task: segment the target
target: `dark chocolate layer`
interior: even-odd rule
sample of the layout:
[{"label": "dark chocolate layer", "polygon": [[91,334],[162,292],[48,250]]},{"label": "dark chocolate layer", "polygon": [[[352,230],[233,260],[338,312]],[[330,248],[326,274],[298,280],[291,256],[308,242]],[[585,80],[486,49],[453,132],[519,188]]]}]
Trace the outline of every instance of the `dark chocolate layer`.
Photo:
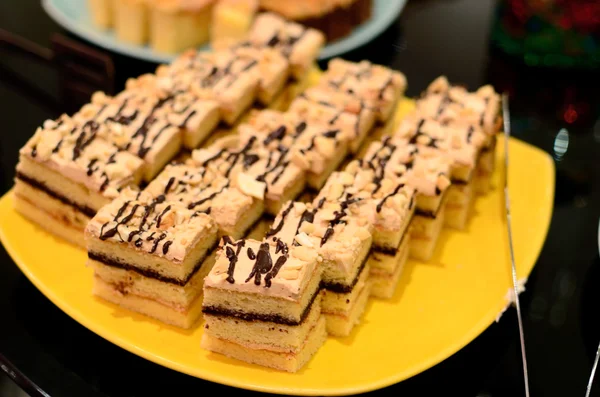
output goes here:
[{"label": "dark chocolate layer", "polygon": [[307,317],[314,302],[320,291],[320,288],[317,288],[303,312],[299,321],[293,320],[277,314],[273,314],[251,313],[235,310],[214,306],[203,306],[202,312],[210,315],[231,317],[246,321],[256,321],[271,322],[284,325],[296,326],[302,324]]},{"label": "dark chocolate layer", "polygon": [[43,183],[18,171],[16,173],[16,178],[25,183],[38,190],[42,191],[48,195],[62,202],[63,204],[68,205],[74,208],[83,214],[91,218],[95,216],[96,212],[97,211],[87,206],[76,203],[71,200],[52,190]]},{"label": "dark chocolate layer", "polygon": [[389,256],[395,256],[399,248],[404,240],[406,236],[406,229],[405,232],[402,237],[397,247],[377,246],[373,245],[371,249],[373,252],[377,252],[377,253]]},{"label": "dark chocolate layer", "polygon": [[181,286],[185,286],[187,283],[201,267],[205,259],[216,249],[218,242],[212,248],[208,250],[195,266],[185,279],[178,279],[164,276],[154,270],[148,269],[142,269],[123,262],[118,259],[110,257],[100,253],[88,252],[88,258],[102,263],[105,265],[126,270],[133,271],[145,277],[152,278],[164,282]]},{"label": "dark chocolate layer", "polygon": [[335,282],[329,282],[321,281],[321,287],[326,289],[332,292],[339,293],[350,293],[358,281],[364,269],[368,259],[370,253],[365,256],[362,262],[356,275],[352,282],[350,284],[346,284]]}]

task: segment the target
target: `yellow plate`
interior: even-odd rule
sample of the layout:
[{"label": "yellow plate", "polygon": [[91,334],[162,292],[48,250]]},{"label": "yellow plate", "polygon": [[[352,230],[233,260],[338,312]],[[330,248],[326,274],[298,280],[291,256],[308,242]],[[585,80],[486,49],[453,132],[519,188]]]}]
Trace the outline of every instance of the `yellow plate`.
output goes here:
[{"label": "yellow plate", "polygon": [[[426,264],[409,261],[395,297],[389,301],[370,301],[362,323],[346,338],[330,338],[303,370],[295,374],[283,373],[240,362],[200,349],[201,326],[190,332],[182,331],[137,314],[129,312],[92,296],[92,270],[84,266],[86,256],[84,252],[54,238],[23,218],[13,210],[13,195],[9,192],[0,201],[0,237],[7,250],[26,276],[53,302],[70,316],[97,334],[133,353],[169,368],[211,381],[242,388],[275,393],[314,395],[346,394],[363,392],[387,386],[412,376],[433,366],[465,346],[489,326],[506,309],[510,278],[501,184],[503,140],[499,139],[497,171],[493,179],[494,191],[476,201],[475,212],[466,232],[443,230],[437,252],[431,262]],[[515,249],[520,278],[526,278],[532,269],[545,239],[551,216],[554,192],[554,167],[551,158],[545,153],[518,140],[510,140],[511,158],[510,181]]]}]

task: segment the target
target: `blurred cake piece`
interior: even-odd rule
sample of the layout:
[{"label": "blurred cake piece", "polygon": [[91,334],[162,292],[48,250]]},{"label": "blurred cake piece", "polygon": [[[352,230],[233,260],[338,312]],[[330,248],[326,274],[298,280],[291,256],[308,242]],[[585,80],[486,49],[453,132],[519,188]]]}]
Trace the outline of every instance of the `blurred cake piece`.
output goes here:
[{"label": "blurred cake piece", "polygon": [[371,64],[368,60],[356,63],[343,60],[338,57],[328,62],[328,68],[319,82],[319,87],[326,89],[347,93],[359,98],[369,105],[376,113],[378,121],[385,122],[390,118],[396,109],[398,100],[402,97],[406,88],[406,79],[403,74],[383,66]]},{"label": "blurred cake piece", "polygon": [[316,252],[301,246],[293,246],[275,238],[262,241],[250,240],[235,241],[225,236],[218,251],[215,265],[205,280],[203,310],[206,323],[201,343],[202,348],[236,359],[289,372],[295,372],[302,368],[326,340],[325,321],[321,314],[320,273]]},{"label": "blurred cake piece", "polygon": [[114,19],[114,28],[116,37],[121,41],[136,45],[145,45],[148,41],[150,33],[149,22],[149,9],[148,0],[111,0],[113,5]]},{"label": "blurred cake piece", "polygon": [[259,62],[256,58],[247,54],[237,54],[228,50],[209,52],[199,52],[192,50],[185,52],[169,65],[163,65],[158,68],[156,73],[159,81],[158,85],[173,92],[184,91],[190,92],[197,97],[203,99],[215,100],[219,103],[221,120],[231,125],[252,105],[257,95],[260,81]]},{"label": "blurred cake piece", "polygon": [[213,49],[220,49],[229,47],[236,43],[245,39],[258,10],[259,0],[218,0],[213,8],[210,32],[211,45]]},{"label": "blurred cake piece", "polygon": [[[324,36],[320,31],[306,27],[300,24],[289,21],[273,13],[261,13],[256,18],[252,26],[248,35],[248,40],[254,45],[274,48],[281,52],[290,62],[292,76],[297,79],[301,79],[309,70],[317,58],[320,51],[324,43]],[[283,4],[291,4],[297,2],[280,2]],[[298,4],[304,4],[304,2],[298,2]]]},{"label": "blurred cake piece", "polygon": [[46,230],[72,243],[83,247],[83,229],[98,210],[117,196],[120,190],[128,186],[137,185],[141,182],[143,161],[135,156],[99,138],[100,131],[105,127],[91,120],[82,125],[77,123],[70,117],[63,115],[56,121],[48,120],[36,132],[19,152],[19,162],[16,167],[15,188],[15,207],[17,211]]},{"label": "blurred cake piece", "polygon": [[311,87],[306,90],[293,101],[288,112],[293,113],[308,120],[330,126],[333,128],[338,128],[342,131],[342,135],[347,141],[351,153],[357,153],[368,134],[373,128],[375,121],[375,112],[362,100],[349,94],[342,92],[333,92],[317,87]]},{"label": "blurred cake piece", "polygon": [[334,41],[350,34],[354,27],[362,23],[370,18],[372,5],[370,0],[310,0],[296,1],[260,0],[261,9],[267,11],[277,13],[285,18],[316,29],[322,31],[325,35],[328,42]]},{"label": "blurred cake piece", "polygon": [[209,32],[213,6],[216,0],[150,0],[150,44],[154,51],[166,53],[175,53],[207,43],[209,39]]},{"label": "blurred cake piece", "polygon": [[113,17],[113,0],[88,0],[89,9],[94,25],[99,28],[103,30],[113,27],[114,18]]},{"label": "blurred cake piece", "polygon": [[211,269],[214,258],[209,257],[217,241],[217,226],[209,216],[189,209],[177,202],[167,201],[164,196],[153,197],[145,192],[136,192],[127,188],[118,198],[101,209],[85,228],[85,235],[88,253],[88,265],[94,269],[94,294],[118,305],[182,328],[191,328],[201,314],[201,295],[204,275]]}]

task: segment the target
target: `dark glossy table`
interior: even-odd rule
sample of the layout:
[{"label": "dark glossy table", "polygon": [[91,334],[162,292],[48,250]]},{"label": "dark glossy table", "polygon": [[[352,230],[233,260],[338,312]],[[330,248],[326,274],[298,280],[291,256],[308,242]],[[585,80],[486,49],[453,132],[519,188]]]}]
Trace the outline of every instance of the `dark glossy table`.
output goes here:
[{"label": "dark glossy table", "polygon": [[[529,68],[516,59],[503,55],[490,41],[495,5],[491,0],[410,1],[397,22],[371,44],[346,55],[351,60],[366,59],[391,66],[405,73],[409,82],[408,95],[416,95],[441,73],[472,88],[490,82],[500,91],[510,91],[514,135],[553,154],[556,160],[556,192],[554,213],[547,241],[522,297],[532,396],[583,396],[600,332],[597,285],[600,281],[598,250],[598,220],[600,212],[600,138],[599,71],[559,71]],[[127,352],[87,330],[58,309],[25,278],[4,250],[0,247],[0,366],[30,395],[77,396],[116,396],[189,395],[235,391],[249,393],[196,379],[161,367]],[[399,395],[523,396],[520,356],[515,312],[512,308],[496,323],[463,350],[431,369],[411,379],[378,392]],[[0,192],[11,188],[18,150],[45,119],[56,117],[64,108],[62,103],[50,99],[57,92],[59,83],[55,72],[30,61],[7,55],[0,45]],[[37,0],[0,1],[0,27],[47,47],[51,33],[64,31],[46,16]],[[125,78],[153,70],[155,65],[111,54],[116,68],[116,87],[121,88]],[[560,128],[568,129],[569,140],[567,153],[555,152],[555,139]],[[17,75],[25,76],[30,85],[23,84]],[[593,394],[600,396],[599,381]]]}]

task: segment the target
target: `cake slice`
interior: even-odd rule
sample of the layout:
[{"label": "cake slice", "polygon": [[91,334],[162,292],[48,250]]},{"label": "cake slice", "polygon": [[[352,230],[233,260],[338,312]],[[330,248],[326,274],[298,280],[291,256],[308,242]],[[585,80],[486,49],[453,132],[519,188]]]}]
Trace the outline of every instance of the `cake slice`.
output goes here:
[{"label": "cake slice", "polygon": [[173,98],[166,96],[155,96],[148,92],[148,96],[135,95],[125,92],[114,98],[109,97],[98,91],[93,97],[92,103],[86,105],[73,117],[80,124],[92,123],[103,126],[97,130],[98,136],[111,143],[122,150],[126,150],[144,160],[143,175],[145,181],[150,181],[164,166],[171,159],[178,153],[181,147],[181,131],[177,126],[169,122],[167,116],[160,116],[159,111]]},{"label": "cake slice", "polygon": [[424,116],[436,119],[445,124],[456,124],[467,127],[472,126],[480,128],[485,134],[486,138],[475,177],[474,185],[478,193],[486,193],[490,187],[490,181],[495,165],[495,154],[496,136],[502,126],[502,120],[499,96],[490,85],[483,86],[475,92],[469,92],[463,87],[450,85],[446,77],[442,76],[432,82],[426,91],[416,103],[417,111]]},{"label": "cake slice", "polygon": [[354,205],[359,201],[349,200],[339,202],[322,199],[314,205],[297,202],[291,202],[285,205],[276,218],[271,229],[267,234],[267,239],[280,240],[288,245],[305,247],[318,253],[322,260],[323,275],[321,284],[324,288],[322,310],[327,322],[327,333],[337,336],[347,336],[358,322],[365,308],[370,291],[370,285],[367,281],[369,273],[367,261],[372,239],[369,229],[368,221],[354,212]]},{"label": "cake slice", "polygon": [[276,215],[283,203],[298,196],[304,188],[306,180],[306,173],[292,162],[289,149],[282,145],[275,147],[268,147],[264,142],[256,136],[251,136],[246,140],[238,141],[236,137],[220,139],[208,148],[195,150],[192,154],[191,164],[210,169],[224,176],[232,181],[232,186],[239,186],[241,190],[258,199],[265,199],[265,209],[268,213]]},{"label": "cake slice", "polygon": [[329,108],[335,110],[335,116],[326,120],[331,123],[332,119],[334,125],[338,122],[337,118],[343,113],[355,115],[354,127],[352,131],[348,130],[349,150],[356,154],[375,124],[375,112],[365,101],[352,95],[342,92],[326,90],[318,87],[312,87],[304,91],[292,104],[290,111],[294,111],[298,105],[305,101],[316,106]]},{"label": "cake slice", "polygon": [[371,290],[371,295],[381,298],[388,298],[392,296],[397,285],[403,267],[407,257],[409,236],[408,229],[414,215],[416,204],[416,191],[402,174],[398,175],[386,172],[385,158],[372,157],[367,159],[355,160],[348,164],[343,172],[333,173],[315,201],[329,197],[329,199],[337,197],[338,201],[350,199],[360,201],[359,213],[369,220],[372,227],[372,232],[373,241],[369,258],[367,262],[370,269],[370,279],[377,281]]},{"label": "cake slice", "polygon": [[169,88],[172,92],[183,91],[190,92],[199,98],[214,100],[219,103],[221,120],[231,125],[251,106],[256,97],[260,80],[259,63],[254,57],[238,55],[228,50],[218,51],[207,53],[190,50],[182,54],[170,65],[157,68],[157,74],[160,86]]},{"label": "cake slice", "polygon": [[465,228],[474,199],[474,179],[481,151],[486,141],[486,137],[479,127],[474,125],[444,124],[436,120],[419,118],[418,113],[404,119],[395,136],[407,140],[412,144],[416,144],[421,153],[441,151],[445,153],[451,160],[450,174],[453,185],[449,187],[445,214],[445,225],[454,228],[461,230]]},{"label": "cake slice", "polygon": [[48,120],[36,132],[19,152],[19,162],[16,167],[15,188],[15,207],[17,211],[49,232],[72,243],[83,247],[83,228],[101,207],[110,202],[124,187],[137,185],[141,182],[143,161],[135,156],[119,149],[99,138],[99,132],[103,127],[92,121],[82,125],[77,123],[70,117],[63,115],[56,121]]},{"label": "cake slice", "polygon": [[238,127],[238,133],[242,139],[248,139],[252,136],[259,136],[265,146],[275,148],[280,145],[290,149],[290,159],[296,165],[307,172],[307,185],[315,190],[321,188],[328,176],[341,164],[347,153],[347,144],[340,129],[333,128],[324,124],[307,120],[293,113],[283,113],[271,110],[265,110],[258,112],[253,112],[245,123]]},{"label": "cake slice", "polygon": [[202,45],[209,41],[209,29],[211,22],[212,11],[215,0],[196,0],[192,1],[172,0],[151,0],[150,5],[150,44],[154,51],[165,53],[175,53]]},{"label": "cake slice", "polygon": [[385,169],[387,175],[406,178],[406,183],[416,189],[416,210],[411,225],[411,257],[425,261],[429,260],[433,254],[439,235],[444,223],[445,206],[448,188],[451,184],[449,176],[450,172],[451,159],[444,153],[440,151],[425,151],[403,139],[385,137],[382,141],[372,143],[369,147],[364,158],[370,162],[380,162]]},{"label": "cake slice", "polygon": [[346,108],[343,104],[340,106],[329,102],[317,100],[311,100],[306,95],[301,94],[292,102],[288,111],[312,122],[323,124],[328,126],[333,129],[340,129],[342,133],[341,138],[348,142],[349,149],[351,153],[357,153],[372,127],[374,123],[374,113],[365,107],[361,101],[358,108]]},{"label": "cake slice", "polygon": [[116,97],[125,101],[134,98],[141,100],[158,97],[163,100],[155,109],[155,117],[164,119],[181,130],[181,140],[184,147],[188,149],[193,149],[203,142],[216,127],[220,120],[220,109],[217,101],[196,96],[189,90],[184,90],[173,85],[173,81],[166,79],[158,79],[156,75],[146,74],[136,78],[129,78],[126,83],[126,90]]},{"label": "cake slice", "polygon": [[321,314],[320,269],[315,251],[302,246],[291,246],[277,239],[262,240],[234,240],[224,236],[217,254],[216,264],[205,280],[203,310],[206,323],[201,343],[202,348],[243,361],[294,373],[302,368],[324,342],[326,338],[325,320]]},{"label": "cake slice", "polygon": [[319,82],[319,87],[324,89],[347,93],[363,100],[375,111],[377,119],[381,122],[386,122],[394,113],[398,101],[403,95],[407,85],[405,76],[401,73],[380,65],[374,65],[367,61],[362,61],[358,63],[351,62],[336,58],[328,62],[328,68]]},{"label": "cake slice", "polygon": [[146,0],[112,0],[114,15],[114,29],[117,40],[136,45],[144,45],[148,42],[149,36],[149,8]]},{"label": "cake slice", "polygon": [[90,12],[94,25],[100,29],[105,30],[112,27],[114,22],[113,11],[113,0],[88,0],[88,4]]},{"label": "cake slice", "polygon": [[269,106],[283,89],[287,83],[290,72],[290,65],[288,60],[278,51],[274,49],[266,47],[257,47],[246,41],[230,49],[237,56],[256,60],[258,63],[256,70],[258,74],[259,80],[257,96],[258,101],[265,106]]},{"label": "cake slice", "polygon": [[85,236],[88,254],[88,265],[94,269],[94,294],[127,309],[155,318],[163,322],[184,328],[192,327],[201,313],[202,280],[211,268],[214,260],[211,254],[216,245],[218,228],[213,220],[208,215],[191,210],[177,202],[169,202],[162,196],[155,198],[147,193],[125,189],[118,198],[101,209],[85,228]]},{"label": "cake slice", "polygon": [[[162,196],[168,201],[174,201],[195,212],[201,212],[211,216],[219,228],[219,236],[228,235],[236,239],[244,236],[261,217],[264,207],[264,202],[234,187],[231,181],[220,174],[206,168],[196,167],[186,164],[173,164],[166,167],[164,171],[143,190],[155,199]],[[245,185],[239,187],[243,189]]]},{"label": "cake slice", "polygon": [[323,34],[319,31],[287,20],[273,13],[261,13],[256,18],[248,34],[248,40],[255,45],[274,48],[281,52],[289,61],[291,66],[291,73],[294,78],[301,79],[308,71],[312,66],[318,55],[325,41]]},{"label": "cake slice", "polygon": [[214,7],[210,29],[210,35],[211,45],[213,49],[220,49],[229,47],[238,42],[242,41],[246,38],[255,16],[258,10],[259,4],[259,0],[219,0]]}]

